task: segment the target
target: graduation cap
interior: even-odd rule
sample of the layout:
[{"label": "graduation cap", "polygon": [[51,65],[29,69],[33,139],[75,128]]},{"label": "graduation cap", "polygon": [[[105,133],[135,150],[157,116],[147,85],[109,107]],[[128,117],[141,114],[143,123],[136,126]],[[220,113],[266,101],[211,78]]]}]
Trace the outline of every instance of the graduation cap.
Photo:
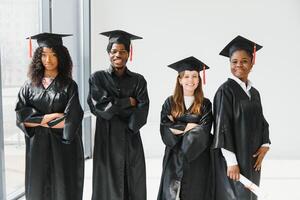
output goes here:
[{"label": "graduation cap", "polygon": [[206,64],[196,58],[192,56],[186,58],[169,65],[167,66],[175,70],[179,73],[186,70],[193,71],[199,71],[197,72],[203,71],[203,84],[207,83],[206,82],[205,70],[210,68],[206,65]]},{"label": "graduation cap", "polygon": [[132,34],[124,31],[122,30],[112,30],[114,31],[110,31],[99,33],[102,35],[109,37],[109,44],[118,43],[124,44],[126,48],[127,47],[130,48],[130,61],[132,61],[132,59],[133,49],[131,44],[131,40],[139,39],[143,39],[143,38]]},{"label": "graduation cap", "polygon": [[238,36],[234,38],[231,42],[228,43],[225,47],[220,53],[219,55],[225,56],[226,57],[230,57],[234,51],[235,52],[237,50],[244,50],[248,52],[253,55],[253,64],[255,63],[256,53],[256,51],[260,50],[262,47],[262,46],[258,44],[239,35]]},{"label": "graduation cap", "polygon": [[31,36],[25,39],[29,39],[29,53],[31,58],[32,56],[32,44],[31,39],[36,39],[39,46],[40,47],[48,47],[50,48],[56,46],[62,46],[63,44],[62,37],[72,36],[72,34],[62,34],[48,33],[44,32],[46,33],[42,33]]}]

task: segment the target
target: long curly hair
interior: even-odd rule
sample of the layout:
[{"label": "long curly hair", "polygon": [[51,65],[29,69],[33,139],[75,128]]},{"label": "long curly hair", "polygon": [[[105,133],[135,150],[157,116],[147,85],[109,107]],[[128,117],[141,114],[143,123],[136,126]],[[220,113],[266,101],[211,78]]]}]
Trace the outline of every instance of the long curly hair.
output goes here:
[{"label": "long curly hair", "polygon": [[[56,78],[59,83],[59,84],[63,86],[67,84],[72,77],[72,73],[73,63],[71,57],[67,48],[63,46],[54,46],[56,47],[51,47],[52,51],[56,54],[58,61],[58,73],[57,78]],[[38,47],[35,51],[31,62],[29,66],[28,76],[31,81],[32,84],[36,86],[40,86],[42,84],[42,80],[44,76],[44,73],[45,69],[42,63],[42,59],[43,47]]]},{"label": "long curly hair", "polygon": [[[175,88],[174,93],[172,97],[171,113],[174,118],[176,118],[184,114],[184,99],[183,88],[179,81],[184,75],[185,72],[183,71],[178,74]],[[194,92],[194,101],[191,108],[189,112],[192,114],[201,114],[201,108],[203,103],[204,97],[203,91],[202,88],[202,83],[200,75],[198,73],[199,79],[199,83],[197,87]]]}]

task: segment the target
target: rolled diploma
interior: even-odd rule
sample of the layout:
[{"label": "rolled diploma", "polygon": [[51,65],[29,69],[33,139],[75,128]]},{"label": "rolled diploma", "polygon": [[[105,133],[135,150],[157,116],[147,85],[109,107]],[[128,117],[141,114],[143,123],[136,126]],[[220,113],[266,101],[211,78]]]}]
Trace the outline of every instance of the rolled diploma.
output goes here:
[{"label": "rolled diploma", "polygon": [[239,181],[247,188],[256,195],[259,199],[260,200],[266,200],[268,199],[268,195],[261,190],[261,188],[260,188],[254,183],[241,174],[240,175],[240,179]]}]

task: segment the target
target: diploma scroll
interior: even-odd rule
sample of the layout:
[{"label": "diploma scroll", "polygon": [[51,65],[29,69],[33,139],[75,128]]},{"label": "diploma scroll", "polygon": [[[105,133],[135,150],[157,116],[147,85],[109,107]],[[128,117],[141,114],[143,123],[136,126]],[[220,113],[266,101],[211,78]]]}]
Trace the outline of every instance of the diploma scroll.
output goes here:
[{"label": "diploma scroll", "polygon": [[268,200],[268,195],[261,190],[261,188],[260,188],[254,183],[241,174],[240,175],[240,179],[239,181],[247,188],[257,196],[259,200]]}]

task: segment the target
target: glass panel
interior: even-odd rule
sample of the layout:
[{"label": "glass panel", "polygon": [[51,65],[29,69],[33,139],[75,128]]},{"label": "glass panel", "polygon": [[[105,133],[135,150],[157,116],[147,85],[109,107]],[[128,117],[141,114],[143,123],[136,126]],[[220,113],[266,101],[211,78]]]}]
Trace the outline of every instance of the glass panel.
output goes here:
[{"label": "glass panel", "polygon": [[[30,60],[28,54],[28,42],[25,38],[39,31],[39,0],[1,0],[0,5],[0,36],[1,58],[2,75],[1,79],[2,83],[3,121],[4,135],[5,151],[6,185],[7,195],[10,196],[11,194],[24,188],[25,153],[24,134],[16,127],[15,112],[14,110],[18,91],[27,78],[27,71]],[[36,47],[33,44],[33,49]]]}]

